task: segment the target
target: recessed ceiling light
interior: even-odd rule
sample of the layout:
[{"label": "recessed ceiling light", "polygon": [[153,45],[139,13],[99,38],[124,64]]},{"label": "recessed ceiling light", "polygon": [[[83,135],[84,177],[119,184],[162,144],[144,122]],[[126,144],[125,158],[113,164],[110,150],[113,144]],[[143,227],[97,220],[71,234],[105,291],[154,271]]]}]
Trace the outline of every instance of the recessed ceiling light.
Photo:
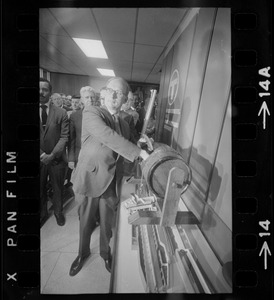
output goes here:
[{"label": "recessed ceiling light", "polygon": [[101,41],[99,40],[84,39],[78,38],[72,38],[84,53],[87,57],[102,58],[103,58],[107,59],[108,57],[106,53],[105,49]]},{"label": "recessed ceiling light", "polygon": [[115,77],[115,74],[113,70],[109,69],[105,69],[97,68],[97,69],[100,73],[101,75],[106,76],[110,76]]}]

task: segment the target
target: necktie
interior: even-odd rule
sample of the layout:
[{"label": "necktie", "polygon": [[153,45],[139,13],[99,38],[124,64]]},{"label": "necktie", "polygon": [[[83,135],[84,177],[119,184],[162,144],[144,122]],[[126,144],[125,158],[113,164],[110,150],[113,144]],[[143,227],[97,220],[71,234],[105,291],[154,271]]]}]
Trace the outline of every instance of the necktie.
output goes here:
[{"label": "necktie", "polygon": [[42,116],[41,114],[42,120],[42,124],[44,130],[46,125],[47,119],[47,111],[46,113],[47,106],[43,104],[44,105],[39,106],[42,108]]},{"label": "necktie", "polygon": [[[112,114],[112,117],[114,121],[115,126],[115,130],[120,136],[121,134],[121,132],[119,123],[119,119],[118,114],[114,114],[113,116]],[[120,155],[117,153],[115,153],[116,161],[119,159]]]},{"label": "necktie", "polygon": [[114,121],[115,127],[115,131],[120,135],[121,135],[121,131],[119,123],[119,119],[118,114],[113,114],[112,116]]}]

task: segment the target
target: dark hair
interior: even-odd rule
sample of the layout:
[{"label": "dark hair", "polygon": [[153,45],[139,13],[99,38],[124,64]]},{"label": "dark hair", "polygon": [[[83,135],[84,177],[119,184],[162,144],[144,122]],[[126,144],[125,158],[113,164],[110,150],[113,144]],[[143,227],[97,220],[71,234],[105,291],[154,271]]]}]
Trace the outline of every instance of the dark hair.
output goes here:
[{"label": "dark hair", "polygon": [[49,80],[48,80],[44,78],[40,77],[39,82],[47,82],[48,83],[50,92],[52,91],[52,86]]}]

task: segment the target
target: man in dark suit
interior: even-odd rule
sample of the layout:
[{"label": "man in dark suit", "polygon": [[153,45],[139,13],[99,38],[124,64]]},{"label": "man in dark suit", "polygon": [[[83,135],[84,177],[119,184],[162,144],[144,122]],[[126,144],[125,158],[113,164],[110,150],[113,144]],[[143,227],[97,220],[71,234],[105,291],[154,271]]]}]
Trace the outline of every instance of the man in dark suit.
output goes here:
[{"label": "man in dark suit", "polygon": [[130,132],[128,124],[119,117],[119,112],[122,105],[126,100],[129,88],[127,82],[121,78],[112,78],[107,82],[104,103],[103,107],[93,106],[86,106],[83,111],[82,130],[82,144],[76,169],[72,175],[72,179],[75,198],[79,205],[80,230],[79,249],[78,255],[72,264],[70,270],[70,276],[76,275],[81,269],[84,263],[90,254],[90,243],[91,235],[96,226],[96,219],[99,211],[100,223],[100,255],[104,259],[106,268],[110,272],[111,270],[112,256],[109,244],[112,234],[112,224],[114,224],[115,213],[119,200],[116,193],[116,183],[120,181],[119,177],[123,175],[120,168],[121,164],[122,156],[133,162],[138,157],[145,159],[149,156],[147,152],[139,148],[128,140],[130,137]]},{"label": "man in dark suit", "polygon": [[133,116],[134,124],[135,127],[139,119],[139,115],[135,109],[135,102],[133,93],[130,91],[128,95],[128,99],[126,103],[124,104],[123,105],[121,109],[122,110],[129,114]]},{"label": "man in dark suit", "polygon": [[[130,130],[130,141],[136,144],[139,139],[139,135],[135,129],[134,120],[133,116],[122,110],[120,110],[119,115],[120,119],[121,118],[128,123]],[[124,176],[131,176],[135,175],[136,169],[138,163],[135,159],[134,163],[126,159],[124,159],[123,162],[123,172]],[[121,187],[121,185],[122,181],[120,184],[120,189]]]},{"label": "man in dark suit", "polygon": [[[69,138],[67,150],[68,150],[68,164],[66,180],[67,182],[65,185],[66,188],[69,188],[73,184],[70,182],[72,171],[74,168],[75,163],[77,163],[81,142],[81,135],[82,113],[82,105],[80,97],[76,96],[72,96],[71,102],[71,106],[72,110],[68,111],[67,110],[67,114],[69,119]],[[72,114],[73,114],[72,120],[71,118],[70,118]],[[80,117],[80,121],[79,123],[79,119]]]},{"label": "man in dark suit", "polygon": [[134,120],[133,116],[122,110],[120,110],[119,115],[119,117],[126,121],[128,123],[130,130],[131,139],[130,140],[135,143],[137,143],[139,136],[135,128],[134,121]]},{"label": "man in dark suit", "polygon": [[54,213],[58,225],[62,227],[65,223],[65,219],[63,213],[62,194],[67,164],[67,160],[65,147],[68,140],[69,128],[68,119],[66,111],[50,103],[49,101],[52,89],[50,82],[42,78],[40,80],[40,199],[41,203],[40,220],[42,224],[48,216],[47,207],[47,188],[46,190],[48,176],[53,189],[53,198],[52,198]]}]

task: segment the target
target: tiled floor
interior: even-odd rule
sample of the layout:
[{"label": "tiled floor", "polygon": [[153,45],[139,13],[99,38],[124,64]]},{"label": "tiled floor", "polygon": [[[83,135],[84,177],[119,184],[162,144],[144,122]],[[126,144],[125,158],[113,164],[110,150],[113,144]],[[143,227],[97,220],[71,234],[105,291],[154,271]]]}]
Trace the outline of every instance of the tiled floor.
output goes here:
[{"label": "tiled floor", "polygon": [[[92,236],[90,245],[91,255],[84,265],[81,271],[74,277],[69,276],[69,272],[71,264],[77,256],[78,251],[79,233],[79,221],[77,211],[77,207],[73,198],[67,203],[64,209],[66,220],[65,226],[61,227],[57,225],[55,217],[52,215],[43,226],[40,233],[41,235],[41,294],[71,294],[94,293],[109,293],[110,274],[105,268],[104,262],[99,253],[99,227],[97,227]],[[112,240],[110,245],[112,248]]]}]

